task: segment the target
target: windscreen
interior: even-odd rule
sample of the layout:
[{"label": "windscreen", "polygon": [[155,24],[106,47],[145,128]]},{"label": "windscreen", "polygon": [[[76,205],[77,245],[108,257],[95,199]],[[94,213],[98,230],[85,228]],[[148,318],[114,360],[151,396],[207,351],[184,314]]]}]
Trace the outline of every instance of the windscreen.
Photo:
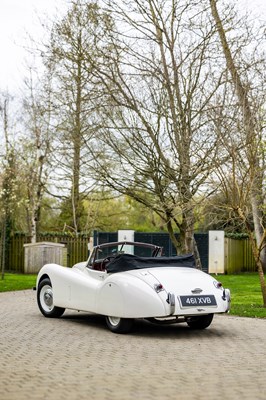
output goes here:
[{"label": "windscreen", "polygon": [[115,256],[121,254],[125,254],[136,255],[142,257],[152,257],[154,249],[155,248],[149,247],[145,247],[140,245],[124,244],[118,244],[120,245],[116,245],[105,247],[104,247],[97,249],[97,251],[95,261],[105,259],[103,258]]}]

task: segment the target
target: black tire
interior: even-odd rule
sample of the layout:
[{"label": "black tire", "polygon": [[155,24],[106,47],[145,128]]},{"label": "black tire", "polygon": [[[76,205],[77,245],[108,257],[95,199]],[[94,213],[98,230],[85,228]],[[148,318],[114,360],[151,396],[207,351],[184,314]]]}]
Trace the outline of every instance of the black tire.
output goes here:
[{"label": "black tire", "polygon": [[133,326],[134,320],[132,319],[121,318],[108,316],[106,318],[106,323],[108,327],[113,333],[117,333],[121,334],[130,332]]},{"label": "black tire", "polygon": [[49,278],[45,278],[39,283],[37,293],[37,300],[38,306],[41,312],[45,317],[52,318],[56,318],[60,317],[64,313],[65,309],[60,307],[57,307],[53,305],[53,291],[50,279]]},{"label": "black tire", "polygon": [[209,315],[205,315],[193,317],[189,317],[186,322],[191,329],[200,330],[207,328],[211,323],[213,319],[213,314],[207,314]]}]

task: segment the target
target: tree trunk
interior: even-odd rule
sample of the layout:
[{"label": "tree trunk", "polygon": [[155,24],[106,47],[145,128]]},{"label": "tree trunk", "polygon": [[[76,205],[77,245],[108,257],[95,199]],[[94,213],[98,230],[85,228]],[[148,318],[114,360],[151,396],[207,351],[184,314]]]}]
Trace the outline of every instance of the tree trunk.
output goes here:
[{"label": "tree trunk", "polygon": [[37,242],[37,228],[36,224],[37,220],[36,222],[34,215],[32,215],[31,224],[31,233],[30,231],[31,243],[33,244]]},{"label": "tree trunk", "polygon": [[176,253],[179,254],[180,254],[180,242],[176,237],[173,230],[172,221],[170,217],[168,216],[167,224],[167,228],[171,241],[173,244],[176,250]]},{"label": "tree trunk", "polygon": [[82,71],[81,67],[82,59],[79,53],[83,51],[82,50],[81,33],[78,39],[78,56],[77,65],[76,88],[76,98],[75,119],[75,123],[73,135],[74,156],[73,163],[73,171],[72,194],[72,199],[73,221],[73,226],[76,233],[80,232],[80,221],[82,214],[82,208],[80,198],[80,162],[82,142],[81,123],[81,102],[82,94],[81,79]]},{"label": "tree trunk", "polygon": [[263,271],[265,272],[266,270],[266,246],[264,234],[263,223],[263,212],[259,204],[263,204],[263,202],[262,201],[258,201],[258,196],[257,194],[253,192],[251,196],[251,202],[253,218],[254,226],[254,232],[256,240],[257,245],[259,249],[260,259],[262,266]]},{"label": "tree trunk", "polygon": [[1,254],[0,253],[0,258],[1,264],[0,262],[1,268],[1,278],[3,281],[5,273],[5,268],[6,250],[6,217],[4,216],[3,222],[2,226],[3,224],[1,235],[1,239],[0,244],[1,244],[0,248]]},{"label": "tree trunk", "polygon": [[256,238],[254,238],[254,236],[252,232],[249,232],[250,239],[252,247],[253,254],[255,259],[258,271],[259,279],[262,293],[263,301],[263,305],[265,309],[266,307],[266,287],[264,275],[263,266],[261,259],[261,253],[257,245]]},{"label": "tree trunk", "polygon": [[[186,225],[186,223],[184,228],[183,224],[177,224],[177,220],[175,222],[179,229],[179,239],[177,239],[174,233],[172,225],[172,221],[170,217],[168,215],[167,227],[170,238],[175,248],[178,255],[180,254],[184,254],[191,253],[194,255],[196,264],[196,268],[202,270],[202,266],[198,249],[194,236],[193,226],[192,225],[192,229],[188,230]],[[192,231],[192,236],[191,234]]]},{"label": "tree trunk", "polygon": [[[266,307],[266,294],[264,273],[263,271],[266,266],[265,248],[264,250],[261,245],[262,237],[262,210],[258,202],[263,197],[261,191],[262,189],[260,176],[261,172],[258,160],[258,125],[256,119],[249,102],[248,95],[248,89],[243,84],[241,78],[234,60],[226,37],[224,28],[217,9],[217,0],[210,0],[211,11],[213,16],[220,39],[227,66],[232,78],[239,102],[242,106],[242,111],[245,134],[246,135],[245,139],[247,150],[247,156],[252,176],[252,183],[250,199],[252,208],[254,226],[255,240],[253,238],[253,233],[250,227],[247,227],[251,242],[258,269],[264,307]],[[242,219],[247,226],[247,216],[244,215],[241,209]]]}]

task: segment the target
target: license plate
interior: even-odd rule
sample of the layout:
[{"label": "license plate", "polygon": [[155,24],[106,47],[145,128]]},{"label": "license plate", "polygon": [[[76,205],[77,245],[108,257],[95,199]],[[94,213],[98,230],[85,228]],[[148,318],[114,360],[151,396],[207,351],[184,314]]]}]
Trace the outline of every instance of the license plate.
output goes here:
[{"label": "license plate", "polygon": [[186,307],[211,306],[215,306],[217,305],[216,300],[214,295],[200,295],[196,296],[180,296],[181,303],[182,307]]}]

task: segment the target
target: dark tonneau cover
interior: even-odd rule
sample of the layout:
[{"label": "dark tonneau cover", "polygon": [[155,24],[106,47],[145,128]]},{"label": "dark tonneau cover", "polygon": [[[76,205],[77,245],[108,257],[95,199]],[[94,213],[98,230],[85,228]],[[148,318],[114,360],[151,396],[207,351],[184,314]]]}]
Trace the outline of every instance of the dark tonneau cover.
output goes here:
[{"label": "dark tonneau cover", "polygon": [[106,269],[108,273],[124,272],[129,270],[149,268],[168,267],[182,267],[195,268],[195,260],[193,255],[191,254],[181,256],[169,257],[141,257],[129,254],[119,254],[107,265]]}]

